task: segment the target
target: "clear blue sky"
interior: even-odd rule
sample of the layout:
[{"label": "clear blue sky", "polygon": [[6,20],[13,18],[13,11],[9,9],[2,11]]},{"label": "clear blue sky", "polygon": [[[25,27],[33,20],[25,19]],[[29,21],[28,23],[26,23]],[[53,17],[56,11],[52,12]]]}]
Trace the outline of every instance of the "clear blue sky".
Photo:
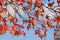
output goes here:
[{"label": "clear blue sky", "polygon": [[[8,31],[5,35],[3,35],[1,36],[0,34],[0,40],[40,40],[40,38],[36,35],[34,33],[34,29],[31,29],[29,32],[25,27],[24,31],[26,32],[26,37],[25,37],[21,35],[17,37],[16,36],[12,37]],[[20,22],[17,23],[23,24],[22,23],[22,19],[17,16],[19,18]],[[46,0],[43,2],[46,6],[47,1],[48,0]],[[56,0],[51,0],[51,2],[55,1]],[[25,24],[24,26],[26,26]]]}]

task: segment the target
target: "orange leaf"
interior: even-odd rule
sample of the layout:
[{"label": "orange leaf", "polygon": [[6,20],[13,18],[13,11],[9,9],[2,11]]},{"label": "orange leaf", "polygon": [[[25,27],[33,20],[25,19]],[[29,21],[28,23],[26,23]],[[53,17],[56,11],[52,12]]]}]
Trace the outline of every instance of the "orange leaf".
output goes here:
[{"label": "orange leaf", "polygon": [[16,30],[16,25],[13,25],[12,28],[14,30]]},{"label": "orange leaf", "polygon": [[6,25],[5,28],[5,30],[8,30],[6,31],[10,30],[10,26]]},{"label": "orange leaf", "polygon": [[39,28],[35,30],[35,34],[40,34],[40,29]]},{"label": "orange leaf", "polygon": [[60,16],[59,16],[55,18],[56,24],[56,28],[58,28],[58,24],[60,21]]},{"label": "orange leaf", "polygon": [[25,28],[21,25],[17,24],[17,26],[21,29]]},{"label": "orange leaf", "polygon": [[27,24],[28,22],[28,20],[23,20],[23,24]]},{"label": "orange leaf", "polygon": [[39,3],[42,3],[42,0],[35,0]]},{"label": "orange leaf", "polygon": [[3,25],[1,23],[0,25],[0,31],[4,30],[3,29]]},{"label": "orange leaf", "polygon": [[19,30],[16,30],[14,33],[14,37],[15,35],[18,36],[21,34]]},{"label": "orange leaf", "polygon": [[10,33],[13,37],[14,36],[14,32],[16,32],[12,29],[11,28]]},{"label": "orange leaf", "polygon": [[30,25],[27,25],[27,29],[29,30],[31,28]]}]

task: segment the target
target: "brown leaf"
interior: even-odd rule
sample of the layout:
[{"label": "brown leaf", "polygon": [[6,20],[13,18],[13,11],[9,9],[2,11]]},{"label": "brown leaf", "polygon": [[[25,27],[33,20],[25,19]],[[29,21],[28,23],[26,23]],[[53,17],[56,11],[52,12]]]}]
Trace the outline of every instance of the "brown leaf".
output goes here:
[{"label": "brown leaf", "polygon": [[18,30],[17,29],[14,33],[14,36],[19,36],[20,34]]},{"label": "brown leaf", "polygon": [[51,7],[55,5],[53,5],[54,3],[54,2],[50,3],[48,3],[48,7],[51,8],[53,8]]},{"label": "brown leaf", "polygon": [[28,22],[28,20],[23,20],[23,24],[27,24]]}]

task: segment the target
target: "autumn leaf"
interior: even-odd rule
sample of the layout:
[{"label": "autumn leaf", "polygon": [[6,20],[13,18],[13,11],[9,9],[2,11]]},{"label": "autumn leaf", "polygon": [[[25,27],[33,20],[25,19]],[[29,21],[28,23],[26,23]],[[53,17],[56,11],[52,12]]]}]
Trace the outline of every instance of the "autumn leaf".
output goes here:
[{"label": "autumn leaf", "polygon": [[6,32],[5,28],[4,30],[4,25],[0,24],[0,34],[5,34]]},{"label": "autumn leaf", "polygon": [[0,0],[0,5],[3,6],[4,4],[4,0]]},{"label": "autumn leaf", "polygon": [[6,30],[4,28],[2,31],[2,34],[5,34],[6,32]]},{"label": "autumn leaf", "polygon": [[47,13],[46,18],[47,19],[49,20],[49,15]]},{"label": "autumn leaf", "polygon": [[10,30],[10,26],[8,25],[7,25],[4,27],[6,31],[9,31]]},{"label": "autumn leaf", "polygon": [[52,28],[53,27],[51,21],[49,19],[47,22],[48,27]]},{"label": "autumn leaf", "polygon": [[14,17],[14,21],[15,23],[18,22],[18,18]]},{"label": "autumn leaf", "polygon": [[21,25],[17,24],[18,28],[23,29],[24,28],[23,25]]},{"label": "autumn leaf", "polygon": [[40,29],[39,28],[35,30],[35,34],[38,34],[36,35],[40,34]]},{"label": "autumn leaf", "polygon": [[57,0],[58,5],[59,7],[60,0]]},{"label": "autumn leaf", "polygon": [[29,22],[30,24],[31,22],[33,29],[36,23],[34,19],[35,18],[29,17]]},{"label": "autumn leaf", "polygon": [[37,35],[42,39],[43,35],[41,34]]},{"label": "autumn leaf", "polygon": [[34,9],[38,6],[38,2],[36,1],[34,4],[34,8],[32,9]]},{"label": "autumn leaf", "polygon": [[27,26],[28,31],[29,30],[31,29],[31,28],[29,24]]},{"label": "autumn leaf", "polygon": [[54,6],[54,2],[50,3],[48,3],[48,7],[51,8]]},{"label": "autumn leaf", "polygon": [[45,16],[43,15],[45,14],[40,14],[41,17]]},{"label": "autumn leaf", "polygon": [[22,2],[22,0],[16,0],[16,2],[19,6]]},{"label": "autumn leaf", "polygon": [[60,13],[60,8],[56,8],[56,11]]},{"label": "autumn leaf", "polygon": [[11,2],[14,2],[16,0],[11,0]]},{"label": "autumn leaf", "polygon": [[0,11],[0,18],[2,18],[3,13],[4,12]]},{"label": "autumn leaf", "polygon": [[17,29],[14,33],[14,36],[19,36],[20,34],[18,30]]},{"label": "autumn leaf", "polygon": [[12,17],[10,13],[8,11],[8,18],[10,21],[10,22],[14,23],[18,22],[18,19],[16,17]]},{"label": "autumn leaf", "polygon": [[7,19],[6,21],[5,17],[2,21],[6,24]]},{"label": "autumn leaf", "polygon": [[58,24],[60,21],[60,16],[59,16],[55,18],[56,24],[56,28],[58,28]]},{"label": "autumn leaf", "polygon": [[11,28],[10,33],[13,37],[14,36],[14,32],[16,32],[12,29]]},{"label": "autumn leaf", "polygon": [[7,11],[7,9],[6,8],[2,8],[3,12],[6,13]]},{"label": "autumn leaf", "polygon": [[12,18],[11,17],[10,22],[14,23],[14,18]]},{"label": "autumn leaf", "polygon": [[38,22],[39,19],[38,18],[39,15],[43,17],[44,13],[43,15],[42,12],[43,11],[37,10],[35,14],[34,14]]},{"label": "autumn leaf", "polygon": [[3,27],[1,23],[0,26],[0,31],[2,31]]},{"label": "autumn leaf", "polygon": [[8,11],[8,18],[11,19],[12,17],[10,13]]},{"label": "autumn leaf", "polygon": [[0,21],[3,21],[3,19],[4,18],[0,17]]},{"label": "autumn leaf", "polygon": [[19,29],[23,29],[25,27],[22,25],[14,23],[14,25],[16,25]]},{"label": "autumn leaf", "polygon": [[39,3],[42,3],[42,0],[35,0]]},{"label": "autumn leaf", "polygon": [[23,24],[27,24],[28,22],[28,20],[23,20]]},{"label": "autumn leaf", "polygon": [[16,30],[16,25],[13,25],[12,28],[14,30]]},{"label": "autumn leaf", "polygon": [[42,25],[42,29],[45,30],[46,30],[46,26],[43,24]]},{"label": "autumn leaf", "polygon": [[38,20],[38,14],[40,14],[36,12],[35,14],[34,14],[37,20]]},{"label": "autumn leaf", "polygon": [[33,29],[36,24],[36,21],[34,20],[33,19],[32,25]]},{"label": "autumn leaf", "polygon": [[46,32],[45,30],[44,34],[39,33],[41,34],[38,34],[38,35],[41,39],[46,36]]}]

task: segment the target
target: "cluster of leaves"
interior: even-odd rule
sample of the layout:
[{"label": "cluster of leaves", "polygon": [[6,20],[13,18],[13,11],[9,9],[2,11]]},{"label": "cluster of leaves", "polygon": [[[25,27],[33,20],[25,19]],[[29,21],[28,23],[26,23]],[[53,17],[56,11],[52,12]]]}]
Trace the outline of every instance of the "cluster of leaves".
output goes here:
[{"label": "cluster of leaves", "polygon": [[[25,28],[21,25],[19,24],[15,24],[18,22],[18,18],[15,16],[16,17],[12,17],[10,13],[8,11],[8,15],[7,12],[6,14],[7,10],[6,8],[0,8],[0,22],[2,22],[2,24],[0,24],[0,34],[2,35],[6,33],[6,31],[9,31],[12,36],[18,35],[16,36],[20,35],[20,34],[25,36],[27,34],[25,32],[20,29],[24,29]],[[13,26],[10,26],[6,23],[9,21],[11,23],[13,23]],[[7,16],[8,17],[3,17],[3,16]],[[5,14],[7,15],[4,15]]]},{"label": "cluster of leaves", "polygon": [[[36,35],[38,35],[40,38],[41,36],[41,38],[46,36],[46,29],[45,24],[47,24],[51,29],[53,26],[50,19],[49,20],[49,15],[47,14],[46,16],[45,14],[45,18],[48,19],[42,22],[40,21],[38,17],[41,16],[43,18],[44,18],[44,13],[43,15],[44,11],[44,7],[43,9],[44,4],[43,6],[42,0],[36,0],[35,4],[34,2],[34,6],[33,10],[37,7],[39,8],[37,9],[39,10],[35,11],[34,16],[33,13],[27,13],[29,17],[28,18],[30,19],[27,20],[22,18],[23,20],[23,24],[27,24],[28,23],[27,27],[26,27],[29,31],[31,29],[31,25],[32,23],[32,28],[35,29],[35,27],[38,29],[34,30]],[[7,30],[8,31],[9,31],[12,36],[14,36],[18,35],[16,36],[23,35],[24,35],[25,37],[26,33],[20,29],[24,29],[24,26],[19,24],[17,24],[18,20],[18,17],[17,19],[16,14],[13,18],[12,16],[9,12],[7,13],[8,10],[6,9],[8,8],[4,8],[2,6],[0,9],[0,21],[4,23],[2,24],[0,24],[0,34],[5,34]],[[23,11],[25,12],[26,10],[30,9],[32,4],[33,0],[28,0],[27,4],[28,2],[29,6],[27,7],[23,7]],[[42,25],[42,29],[45,30],[44,35],[40,33],[40,28],[37,28],[36,25],[38,23]],[[23,5],[22,2],[26,2],[24,0],[16,0],[16,4],[17,2],[18,6]],[[57,22],[56,26],[58,29],[58,24],[60,21],[60,16],[58,16],[55,18],[56,24]],[[46,8],[52,9],[52,7],[54,3],[55,2],[51,3],[46,4],[49,6]],[[2,5],[4,6],[4,2],[3,4],[4,1],[5,0],[1,0],[0,3],[1,7]],[[11,23],[13,23],[13,26],[10,26],[6,23],[9,21]],[[20,17],[22,16],[18,14],[16,9],[14,9],[15,13],[17,13]],[[5,14],[8,16],[6,17],[2,16]],[[11,3],[15,2],[13,1],[15,0],[11,0]],[[57,3],[58,1],[58,6],[60,2],[59,0],[58,0]],[[6,5],[7,5],[8,0],[7,0]],[[56,12],[58,11],[53,10]],[[50,0],[47,1],[49,2]],[[34,17],[31,16],[33,15]],[[2,3],[2,1],[3,1],[3,2]]]}]

